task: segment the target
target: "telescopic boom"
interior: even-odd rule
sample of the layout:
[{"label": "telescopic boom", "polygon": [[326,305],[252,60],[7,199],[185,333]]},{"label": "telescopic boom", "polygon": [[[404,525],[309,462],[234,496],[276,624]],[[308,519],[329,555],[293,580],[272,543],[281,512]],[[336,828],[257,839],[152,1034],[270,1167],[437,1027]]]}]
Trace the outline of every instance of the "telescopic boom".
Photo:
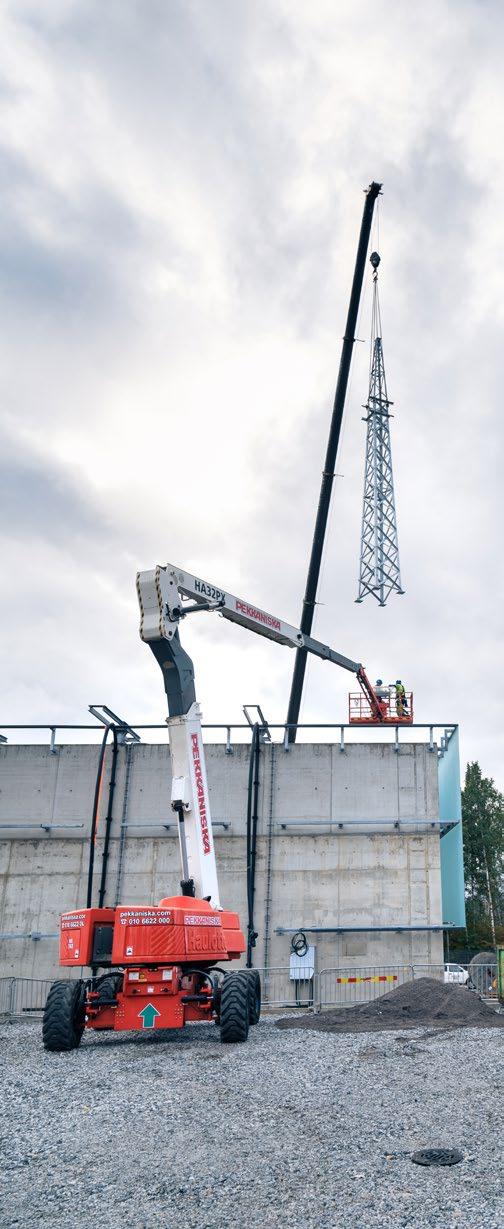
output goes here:
[{"label": "telescopic boom", "polygon": [[176,634],[179,622],[187,616],[200,610],[216,610],[225,618],[269,639],[296,649],[301,648],[323,659],[328,660],[357,675],[362,668],[360,664],[333,650],[328,646],[304,634],[300,629],[261,609],[255,604],[227,592],[220,587],[168,564],[151,572],[140,573],[141,583],[139,594],[142,611],[141,638],[148,643],[163,638],[172,641]]},{"label": "telescopic boom", "polygon": [[180,643],[179,624],[186,617],[201,611],[216,610],[225,618],[269,639],[327,660],[355,674],[370,704],[374,720],[381,721],[385,714],[385,708],[374,692],[361,664],[346,657],[279,618],[205,580],[171,565],[137,574],[137,590],[141,613],[140,635],[151,649],[162,671],[168,702],[169,717],[168,722],[172,768],[171,806],[177,816],[182,870],[181,890],[183,894],[209,900],[214,908],[220,909],[219,894],[201,724],[201,715],[195,692],[193,662]]},{"label": "telescopic boom", "polygon": [[383,706],[369,681],[361,664],[341,654],[278,617],[263,610],[254,603],[231,594],[214,584],[172,565],[168,564],[151,571],[138,574],[137,585],[142,615],[140,634],[142,639],[149,644],[160,663],[165,651],[162,647],[163,641],[171,641],[181,674],[177,692],[172,665],[165,673],[165,682],[170,708],[170,716],[181,715],[195,699],[193,682],[192,665],[181,647],[178,635],[178,625],[187,615],[202,611],[215,610],[225,618],[269,639],[296,649],[302,648],[306,652],[337,665],[355,674],[371,706],[374,719],[379,720],[383,714]]}]

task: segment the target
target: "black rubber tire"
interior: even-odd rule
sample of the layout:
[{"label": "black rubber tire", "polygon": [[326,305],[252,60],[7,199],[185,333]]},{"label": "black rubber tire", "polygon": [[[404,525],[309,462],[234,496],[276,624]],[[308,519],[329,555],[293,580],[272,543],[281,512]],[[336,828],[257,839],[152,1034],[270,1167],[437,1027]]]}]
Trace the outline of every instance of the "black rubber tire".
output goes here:
[{"label": "black rubber tire", "polygon": [[107,1002],[116,998],[117,993],[122,989],[123,977],[123,973],[107,974],[100,982],[98,986],[98,1004],[102,1001]]},{"label": "black rubber tire", "polygon": [[249,983],[249,1024],[253,1026],[259,1023],[261,1012],[261,985],[260,976],[257,970],[251,969],[247,971]]},{"label": "black rubber tire", "polygon": [[250,994],[248,973],[244,970],[229,972],[224,977],[222,984],[220,1003],[220,1034],[222,1043],[238,1043],[247,1041],[249,1028]]},{"label": "black rubber tire", "polygon": [[85,999],[85,983],[81,980],[73,981],[58,981],[53,984],[49,992],[44,1011],[42,1033],[44,1048],[50,1052],[67,1051],[77,1048],[80,1043],[84,1029]]}]

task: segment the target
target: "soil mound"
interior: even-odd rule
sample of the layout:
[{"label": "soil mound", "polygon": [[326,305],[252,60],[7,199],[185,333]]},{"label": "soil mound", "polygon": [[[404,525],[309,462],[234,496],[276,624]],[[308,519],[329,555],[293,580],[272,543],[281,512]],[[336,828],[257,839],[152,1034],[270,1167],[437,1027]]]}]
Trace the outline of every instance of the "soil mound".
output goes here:
[{"label": "soil mound", "polygon": [[476,994],[461,986],[443,983],[431,978],[421,978],[402,985],[371,1003],[352,1007],[326,1010],[316,1015],[308,1015],[279,1019],[276,1023],[278,1028],[296,1028],[345,1033],[403,1029],[427,1026],[438,1028],[471,1027],[504,1027],[504,1016],[483,1002]]}]

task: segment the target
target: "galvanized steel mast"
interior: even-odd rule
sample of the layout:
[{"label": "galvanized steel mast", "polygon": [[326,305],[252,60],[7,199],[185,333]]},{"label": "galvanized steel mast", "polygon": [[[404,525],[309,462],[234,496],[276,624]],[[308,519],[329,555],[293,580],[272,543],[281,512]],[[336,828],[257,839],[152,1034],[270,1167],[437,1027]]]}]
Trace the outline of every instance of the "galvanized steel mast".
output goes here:
[{"label": "galvanized steel mast", "polygon": [[373,268],[373,296],[370,375],[368,398],[365,406],[367,430],[359,583],[357,603],[369,594],[375,597],[381,606],[385,606],[388,596],[394,591],[402,595],[393,477],[389,421],[389,407],[393,404],[388,397],[383,354],[381,321],[378,292],[378,267],[381,259],[376,251],[369,257]]}]

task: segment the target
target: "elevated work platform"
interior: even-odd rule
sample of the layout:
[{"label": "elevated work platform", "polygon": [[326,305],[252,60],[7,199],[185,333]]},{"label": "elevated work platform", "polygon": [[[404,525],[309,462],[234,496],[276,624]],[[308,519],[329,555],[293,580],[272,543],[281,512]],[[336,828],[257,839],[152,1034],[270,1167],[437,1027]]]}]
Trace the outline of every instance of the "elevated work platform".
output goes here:
[{"label": "elevated work platform", "polygon": [[349,724],[356,724],[375,725],[379,727],[383,725],[412,725],[414,721],[413,698],[413,692],[406,692],[402,700],[396,696],[395,690],[392,686],[381,699],[383,714],[379,719],[375,716],[370,702],[363,692],[349,694]]}]

